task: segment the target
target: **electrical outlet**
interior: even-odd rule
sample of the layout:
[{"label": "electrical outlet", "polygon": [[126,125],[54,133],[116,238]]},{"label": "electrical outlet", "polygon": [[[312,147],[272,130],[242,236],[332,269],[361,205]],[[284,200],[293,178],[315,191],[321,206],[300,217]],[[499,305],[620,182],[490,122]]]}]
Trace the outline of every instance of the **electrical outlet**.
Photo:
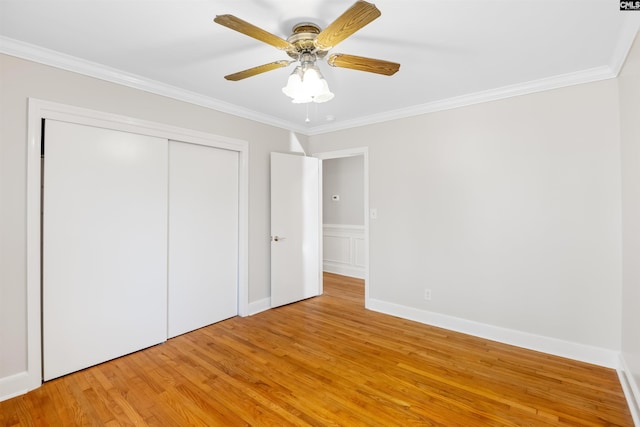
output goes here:
[{"label": "electrical outlet", "polygon": [[431,301],[431,290],[429,289],[425,289],[424,292],[424,299],[428,301]]}]

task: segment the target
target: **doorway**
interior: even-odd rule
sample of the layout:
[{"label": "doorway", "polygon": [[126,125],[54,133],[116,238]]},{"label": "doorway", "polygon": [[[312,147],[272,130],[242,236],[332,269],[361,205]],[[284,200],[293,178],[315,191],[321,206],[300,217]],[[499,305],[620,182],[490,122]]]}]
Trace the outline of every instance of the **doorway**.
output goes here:
[{"label": "doorway", "polygon": [[368,148],[359,148],[312,154],[322,161],[323,187],[322,191],[323,233],[323,271],[365,280],[365,308],[368,304],[369,292],[369,198]]}]

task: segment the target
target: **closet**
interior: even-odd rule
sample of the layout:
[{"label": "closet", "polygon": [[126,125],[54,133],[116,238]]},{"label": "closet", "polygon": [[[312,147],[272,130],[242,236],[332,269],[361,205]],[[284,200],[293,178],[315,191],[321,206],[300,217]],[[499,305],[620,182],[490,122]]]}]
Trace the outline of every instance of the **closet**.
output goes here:
[{"label": "closet", "polygon": [[238,152],[205,145],[175,141],[153,136],[54,120],[46,120],[44,130],[42,251],[42,322],[44,379],[49,380],[162,342],[169,338],[238,314]]}]

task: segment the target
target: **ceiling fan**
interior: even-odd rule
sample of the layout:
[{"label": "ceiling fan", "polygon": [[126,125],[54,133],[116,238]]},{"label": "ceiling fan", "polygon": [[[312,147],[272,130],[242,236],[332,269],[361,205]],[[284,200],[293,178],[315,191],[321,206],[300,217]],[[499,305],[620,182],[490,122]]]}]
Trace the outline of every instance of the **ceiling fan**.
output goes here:
[{"label": "ceiling fan", "polygon": [[[333,47],[380,16],[381,13],[374,4],[359,0],[322,31],[318,25],[308,22],[297,23],[293,28],[293,32],[286,40],[264,30],[232,15],[217,15],[214,22],[273,46],[286,52],[294,60],[279,60],[224,76],[226,80],[237,81],[269,71],[289,66],[293,63],[299,63],[289,78],[287,85],[282,91],[293,99],[293,103],[326,102],[334,97],[315,63],[319,59],[324,59]],[[332,66],[391,76],[399,70],[400,64],[389,61],[337,53],[328,56],[327,63]]]}]

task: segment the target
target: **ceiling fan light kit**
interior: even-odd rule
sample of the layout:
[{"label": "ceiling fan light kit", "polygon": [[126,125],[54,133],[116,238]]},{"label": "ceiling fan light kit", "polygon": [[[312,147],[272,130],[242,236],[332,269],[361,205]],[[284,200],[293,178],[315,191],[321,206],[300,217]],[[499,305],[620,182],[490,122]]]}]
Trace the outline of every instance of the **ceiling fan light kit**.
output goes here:
[{"label": "ceiling fan light kit", "polygon": [[309,53],[303,53],[300,59],[300,65],[297,66],[289,77],[286,86],[282,89],[283,93],[291,98],[293,103],[307,103],[311,102],[322,103],[333,99],[334,95],[329,89],[328,84],[324,78],[320,70],[315,63],[315,56]]},{"label": "ceiling fan light kit", "polygon": [[[376,6],[363,0],[359,0],[333,22],[323,30],[314,23],[305,22],[295,25],[292,34],[286,40],[281,38],[232,15],[217,15],[214,22],[285,51],[293,60],[291,61],[281,60],[255,67],[225,76],[226,80],[237,81],[276,69],[285,67],[295,62],[299,63],[289,77],[286,85],[282,90],[284,94],[292,98],[293,103],[325,102],[334,98],[334,94],[329,90],[328,84],[317,66],[316,61],[325,57],[330,49],[380,16],[381,13]],[[400,64],[382,60],[343,54],[331,54],[327,60],[329,66],[345,68],[390,76],[399,70]]]}]

